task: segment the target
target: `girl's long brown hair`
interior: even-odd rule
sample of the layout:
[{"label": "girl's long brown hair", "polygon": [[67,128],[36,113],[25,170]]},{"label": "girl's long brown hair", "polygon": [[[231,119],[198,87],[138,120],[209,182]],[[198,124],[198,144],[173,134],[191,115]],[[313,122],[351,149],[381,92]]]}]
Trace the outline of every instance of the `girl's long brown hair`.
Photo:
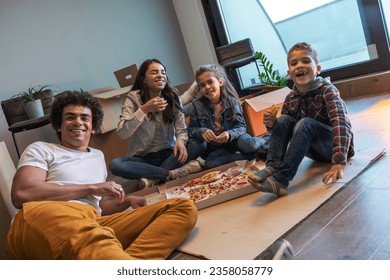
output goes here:
[{"label": "girl's long brown hair", "polygon": [[[233,100],[235,100],[239,101],[239,96],[237,92],[228,77],[225,70],[222,66],[214,64],[206,64],[208,65],[203,65],[199,67],[196,71],[196,79],[202,74],[206,72],[210,73],[212,75],[223,82],[223,84],[220,88],[221,93],[221,97],[226,100],[229,106],[229,114],[233,121],[234,120],[236,119],[236,114],[234,110],[233,109],[234,105],[233,104]],[[242,109],[240,105],[240,109],[242,112]]]},{"label": "girl's long brown hair", "polygon": [[[162,112],[163,116],[163,121],[166,123],[170,123],[174,122],[175,118],[175,114],[176,110],[183,112],[183,109],[181,105],[177,90],[171,86],[169,80],[168,75],[166,75],[166,84],[162,92],[162,97],[166,100],[168,104],[165,110]],[[140,67],[135,80],[132,90],[140,90],[140,94],[142,102],[145,103],[151,99],[150,93],[144,82],[145,75],[148,68],[152,63],[157,63],[163,66],[164,70],[167,68],[162,64],[160,60],[154,58],[152,59],[148,59],[143,62]],[[154,114],[150,114],[151,118],[154,119]]]}]

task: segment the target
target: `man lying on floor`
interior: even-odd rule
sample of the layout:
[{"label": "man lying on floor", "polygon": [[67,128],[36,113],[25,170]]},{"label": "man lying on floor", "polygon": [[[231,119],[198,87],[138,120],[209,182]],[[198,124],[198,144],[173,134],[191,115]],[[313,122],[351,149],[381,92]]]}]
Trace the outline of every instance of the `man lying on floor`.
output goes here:
[{"label": "man lying on floor", "polygon": [[[146,198],[126,195],[121,186],[113,182],[106,182],[107,171],[102,151],[88,147],[91,136],[101,124],[103,117],[103,112],[98,101],[87,92],[72,92],[68,91],[57,96],[53,104],[51,115],[51,122],[59,137],[61,144],[38,142],[31,144],[22,154],[13,182],[11,194],[14,206],[20,209],[14,218],[7,237],[7,255],[13,259],[166,259],[178,245],[182,243],[195,225],[197,218],[197,211],[193,202],[184,198],[177,198],[158,202],[152,205],[145,205]],[[130,206],[134,209],[125,212]]]}]

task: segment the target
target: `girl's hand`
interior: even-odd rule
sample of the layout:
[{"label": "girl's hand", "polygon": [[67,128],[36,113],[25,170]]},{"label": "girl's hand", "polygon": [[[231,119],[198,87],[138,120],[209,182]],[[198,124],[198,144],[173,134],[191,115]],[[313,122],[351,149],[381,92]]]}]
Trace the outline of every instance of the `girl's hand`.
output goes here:
[{"label": "girl's hand", "polygon": [[168,104],[166,100],[164,98],[160,97],[156,97],[152,99],[151,99],[141,106],[141,110],[146,114],[149,113],[153,113],[165,110]]},{"label": "girl's hand", "polygon": [[220,143],[227,143],[229,141],[230,137],[230,136],[229,132],[225,131],[224,132],[217,136],[215,140],[215,142]]},{"label": "girl's hand", "polygon": [[207,130],[202,134],[202,138],[207,142],[209,142],[216,141],[217,137],[216,136],[212,130],[209,129]]}]

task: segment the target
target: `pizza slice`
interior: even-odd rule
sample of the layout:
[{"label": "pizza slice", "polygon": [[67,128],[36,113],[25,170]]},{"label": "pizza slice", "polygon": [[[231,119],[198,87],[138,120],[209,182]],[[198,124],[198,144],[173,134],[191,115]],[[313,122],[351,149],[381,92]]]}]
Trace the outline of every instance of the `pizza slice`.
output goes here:
[{"label": "pizza slice", "polygon": [[212,171],[200,177],[199,180],[201,184],[205,184],[213,182],[219,179],[218,175],[220,174],[220,171]]},{"label": "pizza slice", "polygon": [[276,117],[279,110],[279,106],[275,105],[272,105],[271,107],[271,111],[273,116]]}]

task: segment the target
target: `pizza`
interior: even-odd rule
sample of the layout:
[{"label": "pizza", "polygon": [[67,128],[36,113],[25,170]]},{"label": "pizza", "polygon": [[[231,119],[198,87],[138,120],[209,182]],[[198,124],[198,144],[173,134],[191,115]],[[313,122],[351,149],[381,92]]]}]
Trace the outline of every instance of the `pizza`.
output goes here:
[{"label": "pizza", "polygon": [[279,106],[273,105],[271,107],[271,112],[274,117],[276,117],[277,114],[279,110]]},{"label": "pizza", "polygon": [[220,173],[220,171],[213,171],[204,175],[199,178],[200,183],[205,184],[213,182],[217,180],[218,180],[218,176]]},{"label": "pizza", "polygon": [[244,187],[249,185],[248,174],[244,172],[237,175],[228,175],[227,172],[214,171],[206,174],[198,178],[193,179],[188,181],[182,185],[170,189],[167,193],[167,197],[185,197],[197,202],[210,198],[214,197],[221,194]]}]

